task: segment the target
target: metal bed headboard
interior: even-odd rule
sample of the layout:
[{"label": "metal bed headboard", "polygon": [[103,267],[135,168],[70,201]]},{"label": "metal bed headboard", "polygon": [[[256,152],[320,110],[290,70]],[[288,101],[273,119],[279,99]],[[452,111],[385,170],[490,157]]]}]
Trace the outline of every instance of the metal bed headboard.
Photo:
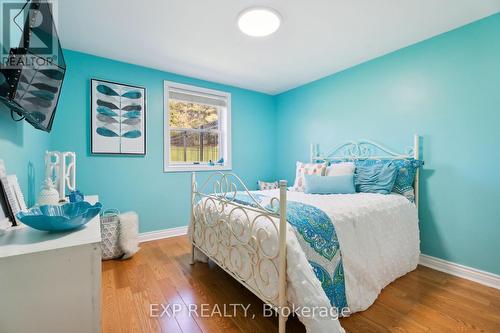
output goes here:
[{"label": "metal bed headboard", "polygon": [[[311,163],[321,162],[366,160],[390,159],[397,160],[414,158],[414,159],[418,160],[420,156],[420,138],[418,134],[415,134],[413,138],[413,146],[407,147],[403,153],[397,152],[382,145],[369,140],[360,140],[347,142],[336,147],[332,150],[325,154],[321,152],[319,144],[311,144],[310,153],[310,159]],[[418,210],[419,196],[419,170],[417,169],[414,182],[415,196],[415,203]]]}]

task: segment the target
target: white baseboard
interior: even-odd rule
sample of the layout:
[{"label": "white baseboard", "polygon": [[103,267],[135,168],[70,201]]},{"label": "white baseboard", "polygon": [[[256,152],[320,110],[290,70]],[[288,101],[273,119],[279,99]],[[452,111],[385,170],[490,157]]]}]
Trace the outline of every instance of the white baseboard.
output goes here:
[{"label": "white baseboard", "polygon": [[154,231],[141,233],[139,235],[139,242],[143,242],[161,239],[179,236],[184,235],[186,235],[188,231],[188,227],[186,226],[182,226],[184,227],[179,227]]},{"label": "white baseboard", "polygon": [[443,272],[462,278],[476,282],[493,288],[500,289],[500,275],[498,275],[466,266],[430,256],[422,254],[421,253],[419,263],[424,266]]}]

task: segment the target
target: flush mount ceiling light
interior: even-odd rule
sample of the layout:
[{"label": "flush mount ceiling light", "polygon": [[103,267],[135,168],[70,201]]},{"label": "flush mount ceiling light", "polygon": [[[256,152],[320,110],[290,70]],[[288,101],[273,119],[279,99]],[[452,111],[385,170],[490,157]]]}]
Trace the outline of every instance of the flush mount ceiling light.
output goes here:
[{"label": "flush mount ceiling light", "polygon": [[270,35],[277,31],[280,28],[281,18],[279,14],[276,10],[270,8],[260,7],[253,7],[245,10],[238,16],[238,26],[241,31],[245,34],[254,37],[262,37]]}]

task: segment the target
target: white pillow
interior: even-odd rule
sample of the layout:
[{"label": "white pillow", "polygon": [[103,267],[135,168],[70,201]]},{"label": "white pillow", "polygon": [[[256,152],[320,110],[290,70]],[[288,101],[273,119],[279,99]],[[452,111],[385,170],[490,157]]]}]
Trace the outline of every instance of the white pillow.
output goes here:
[{"label": "white pillow", "polygon": [[326,168],[326,171],[325,176],[337,176],[350,175],[354,175],[355,169],[355,164],[352,162],[342,162],[340,163],[334,163]]},{"label": "white pillow", "polygon": [[296,176],[294,185],[292,190],[296,191],[303,192],[305,188],[304,179],[304,174],[311,175],[318,175],[323,176],[326,168],[327,163],[308,163],[296,162]]},{"label": "white pillow", "polygon": [[119,231],[119,245],[121,249],[124,253],[124,256],[120,259],[126,259],[132,257],[140,249],[138,245],[139,243],[138,237],[139,235],[139,218],[136,212],[128,212],[119,215],[120,224]]},{"label": "white pillow", "polygon": [[268,190],[277,189],[279,188],[279,184],[278,181],[272,182],[267,182],[261,181],[259,180],[258,182],[259,190]]}]

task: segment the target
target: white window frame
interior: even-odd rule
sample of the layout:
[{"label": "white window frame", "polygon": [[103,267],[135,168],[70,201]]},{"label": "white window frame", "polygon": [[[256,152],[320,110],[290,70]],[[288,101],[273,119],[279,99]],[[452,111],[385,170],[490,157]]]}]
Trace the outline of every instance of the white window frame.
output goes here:
[{"label": "white window frame", "polygon": [[[164,168],[164,172],[181,172],[204,171],[227,171],[232,169],[231,144],[231,94],[227,92],[219,91],[200,87],[168,81],[164,81]],[[220,96],[226,98],[227,104],[224,112],[219,114],[219,129],[224,128],[221,132],[220,140],[220,147],[223,152],[224,164],[211,166],[206,163],[201,164],[187,163],[170,163],[170,123],[169,94],[170,88],[174,88],[188,90],[196,92]]]}]

